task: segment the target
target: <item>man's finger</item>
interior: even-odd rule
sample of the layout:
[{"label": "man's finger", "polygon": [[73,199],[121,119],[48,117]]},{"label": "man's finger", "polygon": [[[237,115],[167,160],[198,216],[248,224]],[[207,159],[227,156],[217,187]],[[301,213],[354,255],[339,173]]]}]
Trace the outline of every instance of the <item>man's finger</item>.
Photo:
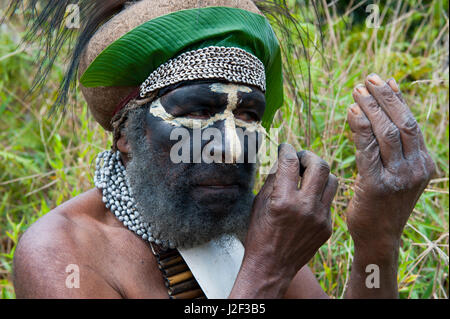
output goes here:
[{"label": "man's finger", "polygon": [[273,190],[273,186],[275,181],[275,173],[271,174],[269,174],[261,189],[259,193],[263,198],[265,198],[269,197]]},{"label": "man's finger", "polygon": [[330,170],[328,163],[313,153],[309,151],[304,151],[299,153],[300,163],[305,169],[301,183],[300,190],[305,193],[321,198],[326,184],[327,183]]},{"label": "man's finger", "polygon": [[[418,153],[420,146],[420,137],[421,133],[417,122],[413,115],[407,106],[398,96],[399,90],[397,85],[392,79],[390,85],[385,82],[376,74],[370,74],[366,80],[366,86],[367,88],[399,130],[404,156],[407,158]],[[391,85],[397,89],[397,92],[394,91]]]},{"label": "man's finger", "polygon": [[272,196],[275,197],[280,197],[282,198],[288,196],[294,192],[298,190],[300,164],[297,155],[296,150],[289,144],[284,143],[279,146],[278,165],[277,171],[275,173],[275,180],[274,180]]},{"label": "man's finger", "polygon": [[[394,78],[390,78],[387,82],[388,84],[394,92],[397,97],[403,104],[407,106],[407,104],[397,83]],[[418,135],[419,142],[419,146],[422,151],[426,151],[426,148],[424,138],[422,133],[420,129],[419,130],[419,137]]]},{"label": "man's finger", "polygon": [[323,192],[321,200],[324,205],[329,209],[330,209],[333,200],[336,194],[338,187],[338,179],[332,174],[331,173],[328,177],[327,183]]},{"label": "man's finger", "polygon": [[384,165],[387,166],[391,164],[396,163],[403,158],[402,147],[400,138],[400,134],[398,129],[379,105],[376,99],[372,96],[364,85],[358,85],[353,92],[353,97],[355,101],[360,107],[370,122],[380,150],[380,155]]},{"label": "man's finger", "polygon": [[407,105],[406,102],[403,97],[398,85],[395,80],[394,78],[391,78],[386,81],[386,82],[391,88],[394,92],[394,93],[400,101],[406,105]]},{"label": "man's finger", "polygon": [[356,148],[356,161],[359,172],[363,175],[378,169],[382,164],[380,158],[380,152],[378,144],[372,129],[371,124],[364,113],[356,103],[349,107],[347,116],[349,125],[352,132]]}]

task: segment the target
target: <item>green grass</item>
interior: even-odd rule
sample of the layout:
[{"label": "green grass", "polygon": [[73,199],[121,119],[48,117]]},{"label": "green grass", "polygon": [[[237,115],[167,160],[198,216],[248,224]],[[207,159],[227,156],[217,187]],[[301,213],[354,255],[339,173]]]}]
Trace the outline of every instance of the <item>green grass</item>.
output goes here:
[{"label": "green grass", "polygon": [[[432,181],[418,202],[403,234],[400,255],[398,279],[401,298],[448,298],[449,172],[449,144],[448,10],[448,1],[405,1],[385,1],[387,6],[380,6],[383,18],[380,29],[369,29],[362,23],[354,23],[356,2],[349,1],[348,15],[338,14],[335,5],[327,6],[323,28],[324,36],[322,57],[313,47],[321,42],[316,27],[305,24],[311,35],[307,48],[310,58],[312,86],[311,96],[304,94],[307,88],[302,82],[307,74],[304,63],[297,63],[292,55],[288,58],[293,77],[299,82],[299,93],[287,88],[285,104],[276,117],[274,126],[281,128],[280,141],[286,141],[298,148],[309,148],[329,162],[335,175],[340,176],[340,187],[332,208],[334,230],[331,239],[320,250],[310,264],[325,291],[334,298],[342,298],[353,254],[353,245],[345,224],[345,209],[351,196],[356,170],[351,132],[346,122],[347,107],[352,103],[351,92],[354,86],[363,81],[366,75],[375,72],[385,78],[392,76],[396,78],[410,107],[420,124],[429,150],[437,164],[439,176]],[[19,19],[0,27],[0,290],[2,298],[15,298],[11,279],[13,253],[19,237],[33,222],[61,203],[93,187],[93,161],[97,153],[109,147],[112,140],[89,115],[81,95],[69,101],[70,110],[64,117],[57,115],[49,119],[47,115],[64,69],[63,61],[59,60],[43,92],[24,98],[30,86],[34,69],[32,62],[36,47],[16,50],[25,24]],[[311,100],[311,115],[308,120],[307,109],[309,96]],[[258,178],[257,188],[261,186],[264,176]]]}]

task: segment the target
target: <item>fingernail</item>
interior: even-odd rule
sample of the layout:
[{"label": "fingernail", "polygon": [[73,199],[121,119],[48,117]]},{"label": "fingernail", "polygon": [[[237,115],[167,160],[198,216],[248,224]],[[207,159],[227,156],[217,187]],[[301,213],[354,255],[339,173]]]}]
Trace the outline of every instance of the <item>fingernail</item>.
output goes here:
[{"label": "fingernail", "polygon": [[363,96],[368,96],[370,95],[368,91],[364,85],[361,84],[356,87],[357,92]]},{"label": "fingernail", "polygon": [[373,73],[368,76],[368,79],[372,84],[380,86],[383,85],[383,81],[377,74]]},{"label": "fingernail", "polygon": [[360,113],[360,109],[358,105],[359,104],[354,103],[356,104],[349,105],[351,106],[349,108],[351,112],[355,115],[359,115]]},{"label": "fingernail", "polygon": [[391,78],[388,82],[389,86],[391,87],[393,91],[397,93],[398,91],[399,93],[399,88],[397,83],[394,78]]}]

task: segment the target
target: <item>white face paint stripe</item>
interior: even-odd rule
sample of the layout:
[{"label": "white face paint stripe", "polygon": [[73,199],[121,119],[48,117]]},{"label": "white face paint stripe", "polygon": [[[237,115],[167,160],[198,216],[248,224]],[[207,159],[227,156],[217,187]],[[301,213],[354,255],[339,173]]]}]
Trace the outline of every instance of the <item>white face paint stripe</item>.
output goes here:
[{"label": "white face paint stripe", "polygon": [[246,86],[231,84],[215,83],[210,86],[211,91],[221,93],[227,94],[227,106],[223,114],[225,115],[225,163],[235,163],[241,155],[242,151],[242,147],[236,131],[236,126],[235,119],[233,111],[236,109],[238,100],[238,92],[250,93],[252,90]]},{"label": "white face paint stripe", "polygon": [[[166,111],[162,105],[159,98],[152,103],[149,111],[152,115],[159,118],[163,120],[167,123],[177,127],[183,126],[191,129],[195,126],[199,126],[203,129],[218,121],[227,119],[224,113],[217,114],[209,119],[205,120],[201,119],[196,119],[181,117],[175,117]],[[264,134],[265,131],[260,122],[254,122],[250,123],[239,119],[235,119],[236,126],[247,129],[251,132],[258,131],[262,132]]]},{"label": "white face paint stripe", "polygon": [[191,129],[198,128],[203,129],[208,127],[218,121],[225,121],[225,163],[235,163],[241,155],[242,149],[239,138],[236,131],[236,125],[251,132],[258,132],[265,135],[265,131],[260,122],[255,122],[249,123],[235,118],[233,111],[236,109],[238,101],[238,92],[250,93],[252,89],[246,86],[233,84],[214,83],[210,87],[212,92],[227,93],[227,105],[224,112],[216,114],[212,117],[208,119],[195,119],[184,117],[176,117],[167,112],[162,105],[160,99],[155,100],[151,105],[149,111],[154,116],[160,118],[165,122],[176,127],[182,126]]}]

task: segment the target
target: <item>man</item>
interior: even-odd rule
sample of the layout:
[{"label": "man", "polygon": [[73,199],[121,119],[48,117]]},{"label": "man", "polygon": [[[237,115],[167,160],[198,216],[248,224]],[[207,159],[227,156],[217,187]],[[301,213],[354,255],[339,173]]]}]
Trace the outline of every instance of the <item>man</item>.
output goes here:
[{"label": "man", "polygon": [[[306,264],[331,235],[330,207],[337,188],[337,181],[324,161],[309,151],[297,152],[291,145],[280,145],[276,168],[254,199],[252,193],[256,165],[251,160],[250,138],[240,139],[238,132],[254,133],[257,140],[270,125],[274,114],[282,101],[281,60],[278,44],[270,27],[251,1],[176,1],[169,3],[142,0],[124,5],[123,1],[111,1],[108,10],[96,11],[95,17],[120,10],[96,31],[84,49],[79,68],[83,93],[95,118],[103,127],[114,132],[113,150],[98,157],[95,181],[97,187],[61,205],[35,223],[22,237],[16,250],[14,264],[16,297],[103,298],[135,298],[202,297],[197,285],[179,287],[194,279],[170,275],[176,265],[185,277],[189,272],[176,254],[178,249],[199,245],[225,234],[235,234],[243,239],[245,254],[229,298],[327,298]],[[396,278],[400,237],[415,204],[434,172],[434,163],[428,154],[418,125],[405,103],[394,79],[385,81],[373,73],[352,92],[356,104],[349,107],[348,121],[354,135],[358,171],[354,195],[348,208],[348,227],[355,244],[355,253],[346,298],[389,298],[397,296]],[[185,161],[175,161],[177,142],[182,150],[195,148],[193,140],[173,138],[177,128],[193,139],[196,131],[201,133],[200,159],[191,151]],[[78,265],[82,282],[77,290],[66,287],[66,267],[71,264]],[[367,265],[377,265],[380,270],[379,289],[366,287]],[[222,135],[216,139],[212,132],[213,128]],[[176,289],[186,294],[171,294]]]}]

